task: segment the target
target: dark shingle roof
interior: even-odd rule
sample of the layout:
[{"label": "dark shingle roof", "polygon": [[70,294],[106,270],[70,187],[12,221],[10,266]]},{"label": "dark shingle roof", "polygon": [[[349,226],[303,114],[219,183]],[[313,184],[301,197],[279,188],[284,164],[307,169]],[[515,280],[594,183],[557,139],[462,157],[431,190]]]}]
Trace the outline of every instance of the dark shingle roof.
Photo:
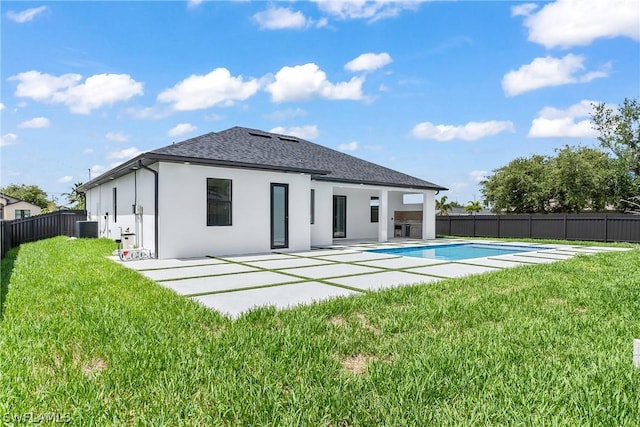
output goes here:
[{"label": "dark shingle roof", "polygon": [[432,183],[340,152],[299,138],[240,127],[235,127],[216,133],[209,133],[152,151],[147,154],[170,157],[187,158],[191,160],[201,160],[213,161],[232,166],[235,164],[240,166],[304,172],[310,172],[314,179],[321,180],[395,186],[428,189],[445,189]]}]

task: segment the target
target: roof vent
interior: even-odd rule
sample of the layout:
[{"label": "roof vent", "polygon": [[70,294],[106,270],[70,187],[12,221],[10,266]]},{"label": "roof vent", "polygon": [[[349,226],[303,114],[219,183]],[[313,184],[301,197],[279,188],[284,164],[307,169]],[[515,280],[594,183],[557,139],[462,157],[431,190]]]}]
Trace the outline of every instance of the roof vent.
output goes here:
[{"label": "roof vent", "polygon": [[285,136],[279,136],[279,139],[284,141],[299,142],[299,140],[297,138]]},{"label": "roof vent", "polygon": [[250,135],[255,136],[266,138],[272,138],[271,135],[255,132],[249,132]]}]

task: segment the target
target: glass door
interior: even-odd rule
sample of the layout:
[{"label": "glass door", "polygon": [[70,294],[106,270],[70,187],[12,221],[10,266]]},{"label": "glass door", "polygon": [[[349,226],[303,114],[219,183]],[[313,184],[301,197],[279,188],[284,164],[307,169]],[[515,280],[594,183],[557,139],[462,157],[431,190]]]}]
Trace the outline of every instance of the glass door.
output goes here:
[{"label": "glass door", "polygon": [[283,184],[271,183],[271,249],[282,248],[288,248],[288,184]]},{"label": "glass door", "polygon": [[346,196],[341,196],[333,195],[333,238],[346,238]]}]

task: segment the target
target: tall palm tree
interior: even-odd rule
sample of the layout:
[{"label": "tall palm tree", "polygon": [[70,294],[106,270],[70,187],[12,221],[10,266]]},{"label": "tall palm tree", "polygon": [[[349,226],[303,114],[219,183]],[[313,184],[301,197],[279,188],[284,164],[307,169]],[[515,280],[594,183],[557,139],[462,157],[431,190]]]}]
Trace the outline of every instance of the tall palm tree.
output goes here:
[{"label": "tall palm tree", "polygon": [[437,215],[445,216],[448,215],[449,208],[450,210],[451,208],[451,204],[447,202],[447,196],[442,196],[440,200],[436,200],[436,207]]}]

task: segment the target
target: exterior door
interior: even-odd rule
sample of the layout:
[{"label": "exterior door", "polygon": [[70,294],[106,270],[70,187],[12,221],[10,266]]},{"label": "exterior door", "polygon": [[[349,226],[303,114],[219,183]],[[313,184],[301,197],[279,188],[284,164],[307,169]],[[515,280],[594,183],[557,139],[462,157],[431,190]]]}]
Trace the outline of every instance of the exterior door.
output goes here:
[{"label": "exterior door", "polygon": [[288,248],[289,244],[288,213],[288,184],[271,183],[271,249]]},{"label": "exterior door", "polygon": [[346,238],[346,196],[333,195],[333,238]]}]

